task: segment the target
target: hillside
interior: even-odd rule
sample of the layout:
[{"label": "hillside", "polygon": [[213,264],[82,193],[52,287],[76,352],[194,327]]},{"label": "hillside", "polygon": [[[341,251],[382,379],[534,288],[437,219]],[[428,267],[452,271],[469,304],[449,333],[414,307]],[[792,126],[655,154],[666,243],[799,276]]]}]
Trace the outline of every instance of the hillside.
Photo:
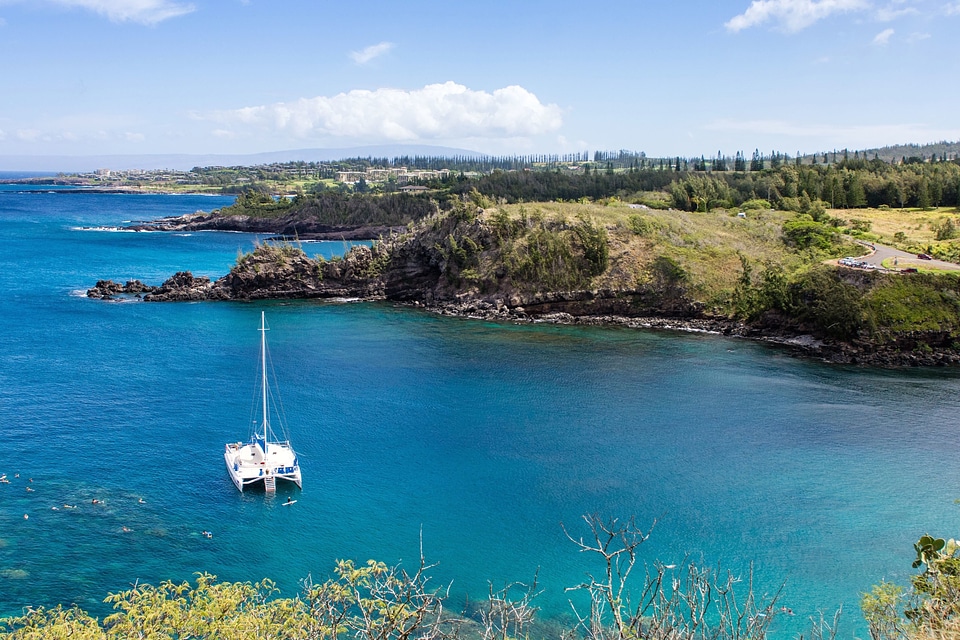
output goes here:
[{"label": "hillside", "polygon": [[293,244],[265,244],[240,259],[228,275],[212,283],[181,272],[158,288],[99,283],[88,295],[105,298],[125,293],[141,293],[147,301],[354,297],[403,303],[454,314],[513,321],[595,322],[709,330],[794,344],[834,361],[888,364],[940,364],[960,362],[960,279],[950,274],[865,271],[827,265],[828,260],[867,251],[849,238],[888,239],[907,247],[929,245],[930,227],[957,216],[955,212],[876,212],[876,232],[868,210],[855,220],[843,220],[826,212],[813,215],[770,210],[692,212],[653,209],[612,199],[599,203],[556,203],[494,204],[475,191],[471,200],[456,200],[448,211],[436,211],[369,248],[359,247],[340,260],[314,262]]}]

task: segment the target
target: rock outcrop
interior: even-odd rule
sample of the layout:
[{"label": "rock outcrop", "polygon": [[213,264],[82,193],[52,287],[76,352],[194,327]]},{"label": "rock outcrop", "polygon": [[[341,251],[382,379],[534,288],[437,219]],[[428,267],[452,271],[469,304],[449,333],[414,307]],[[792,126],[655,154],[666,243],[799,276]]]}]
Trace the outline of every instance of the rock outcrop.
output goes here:
[{"label": "rock outcrop", "polygon": [[[386,258],[383,248],[356,247],[342,259],[327,261],[311,259],[300,249],[291,244],[261,244],[251,253],[241,257],[228,274],[213,282],[206,276],[195,277],[190,271],[178,272],[158,287],[151,288],[143,298],[147,302],[222,300],[297,299],[346,297],[369,299],[380,299],[384,298],[383,282],[380,272]],[[90,297],[109,299],[120,293],[129,293],[112,281],[101,281],[86,294]]]},{"label": "rock outcrop", "polygon": [[138,296],[151,293],[158,288],[146,285],[138,280],[129,280],[123,285],[111,280],[99,280],[94,287],[87,291],[87,297],[106,300],[116,299],[119,296]]},{"label": "rock outcrop", "polygon": [[213,288],[210,278],[205,276],[196,277],[189,271],[178,272],[144,297],[144,300],[181,301],[196,301],[217,298],[211,294]]},{"label": "rock outcrop", "polygon": [[292,214],[279,218],[257,217],[241,215],[223,215],[219,213],[196,212],[182,216],[166,218],[152,222],[133,225],[127,228],[136,231],[199,231],[210,230],[247,232],[281,237],[317,240],[372,240],[402,232],[405,228],[380,225],[331,225],[297,214]]}]

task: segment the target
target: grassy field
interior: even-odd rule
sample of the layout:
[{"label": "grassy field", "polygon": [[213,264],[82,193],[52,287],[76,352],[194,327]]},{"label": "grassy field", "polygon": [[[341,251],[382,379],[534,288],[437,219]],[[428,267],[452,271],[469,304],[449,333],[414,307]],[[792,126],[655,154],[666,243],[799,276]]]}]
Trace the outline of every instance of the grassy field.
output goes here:
[{"label": "grassy field", "polygon": [[926,245],[935,245],[939,242],[947,242],[951,240],[937,240],[937,234],[947,220],[957,227],[960,238],[960,211],[955,207],[939,207],[939,208],[924,210],[916,208],[895,209],[891,208],[837,209],[829,210],[827,214],[843,222],[842,226],[852,230],[859,226],[868,226],[867,234],[872,235],[874,240],[891,246]]},{"label": "grassy field", "polygon": [[[504,205],[483,212],[488,223],[501,210],[513,219],[541,217],[557,225],[572,224],[583,215],[607,228],[610,248],[610,268],[592,282],[595,288],[632,288],[647,282],[653,277],[652,267],[657,258],[668,257],[682,269],[687,287],[694,298],[704,301],[709,307],[724,307],[729,301],[729,296],[743,272],[742,258],[756,273],[770,267],[779,267],[791,274],[830,256],[808,251],[797,251],[784,244],[782,226],[796,214],[777,211],[750,212],[745,218],[738,217],[736,211],[714,211],[706,213],[634,208],[626,204],[615,201],[608,204],[592,203],[530,203],[519,205]],[[857,251],[857,245],[840,243],[836,255]]]}]

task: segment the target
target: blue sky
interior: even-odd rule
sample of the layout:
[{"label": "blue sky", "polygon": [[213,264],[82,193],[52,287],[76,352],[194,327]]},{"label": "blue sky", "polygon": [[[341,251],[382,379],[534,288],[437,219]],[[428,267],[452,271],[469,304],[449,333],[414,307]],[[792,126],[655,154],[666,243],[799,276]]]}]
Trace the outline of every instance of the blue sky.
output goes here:
[{"label": "blue sky", "polygon": [[556,153],[627,148],[655,155],[733,155],[737,150],[793,153],[960,139],[957,41],[960,34],[960,0],[719,0],[711,2],[489,0],[485,2],[268,0],[0,0],[0,155],[191,154],[236,153],[408,143],[450,146],[497,154]]}]

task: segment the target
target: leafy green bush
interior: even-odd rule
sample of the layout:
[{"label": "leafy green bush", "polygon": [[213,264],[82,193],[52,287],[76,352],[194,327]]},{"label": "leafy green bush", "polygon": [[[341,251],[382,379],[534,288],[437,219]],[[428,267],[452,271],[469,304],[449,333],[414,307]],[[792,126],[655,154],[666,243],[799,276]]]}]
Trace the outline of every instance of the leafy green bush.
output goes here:
[{"label": "leafy green bush", "polygon": [[647,192],[641,193],[636,199],[636,203],[644,205],[652,209],[659,210],[665,210],[670,208],[670,195],[663,191],[657,191],[653,192]]},{"label": "leafy green bush", "polygon": [[799,212],[804,211],[804,208],[801,202],[800,198],[792,197],[783,197],[779,203],[779,209],[784,211]]},{"label": "leafy green bush", "polygon": [[268,193],[254,189],[249,189],[239,194],[233,204],[220,210],[222,215],[240,215],[269,218],[280,216],[291,209],[293,202],[284,196],[276,200]]},{"label": "leafy green bush", "polygon": [[773,208],[769,201],[761,199],[753,199],[743,202],[739,207],[744,210],[768,210]]},{"label": "leafy green bush", "polygon": [[911,578],[911,589],[909,595],[899,586],[884,582],[873,587],[870,593],[862,596],[861,607],[873,640],[901,640],[905,638],[956,638],[960,632],[960,550],[956,541],[924,535],[913,545],[916,556],[912,564],[913,569],[923,568],[921,572]]},{"label": "leafy green bush", "polygon": [[931,226],[935,233],[935,240],[940,241],[949,240],[958,237],[958,232],[957,227],[951,218],[945,218]]},{"label": "leafy green bush", "polygon": [[835,269],[820,267],[804,274],[790,288],[791,305],[799,320],[820,334],[841,339],[849,339],[857,335],[864,323],[862,295],[857,288],[842,281]]},{"label": "leafy green bush", "polygon": [[627,222],[627,226],[635,235],[644,236],[650,233],[652,229],[652,226],[649,220],[644,216],[637,214],[633,214],[628,217]]},{"label": "leafy green bush", "polygon": [[783,224],[783,235],[787,243],[800,249],[812,249],[824,251],[829,251],[838,239],[838,233],[835,229],[825,224],[814,221],[809,215],[802,215]]},{"label": "leafy green bush", "polygon": [[572,231],[579,240],[586,264],[586,273],[590,276],[595,276],[604,272],[609,264],[609,242],[606,228],[582,215],[578,215],[578,222],[572,227]]}]

